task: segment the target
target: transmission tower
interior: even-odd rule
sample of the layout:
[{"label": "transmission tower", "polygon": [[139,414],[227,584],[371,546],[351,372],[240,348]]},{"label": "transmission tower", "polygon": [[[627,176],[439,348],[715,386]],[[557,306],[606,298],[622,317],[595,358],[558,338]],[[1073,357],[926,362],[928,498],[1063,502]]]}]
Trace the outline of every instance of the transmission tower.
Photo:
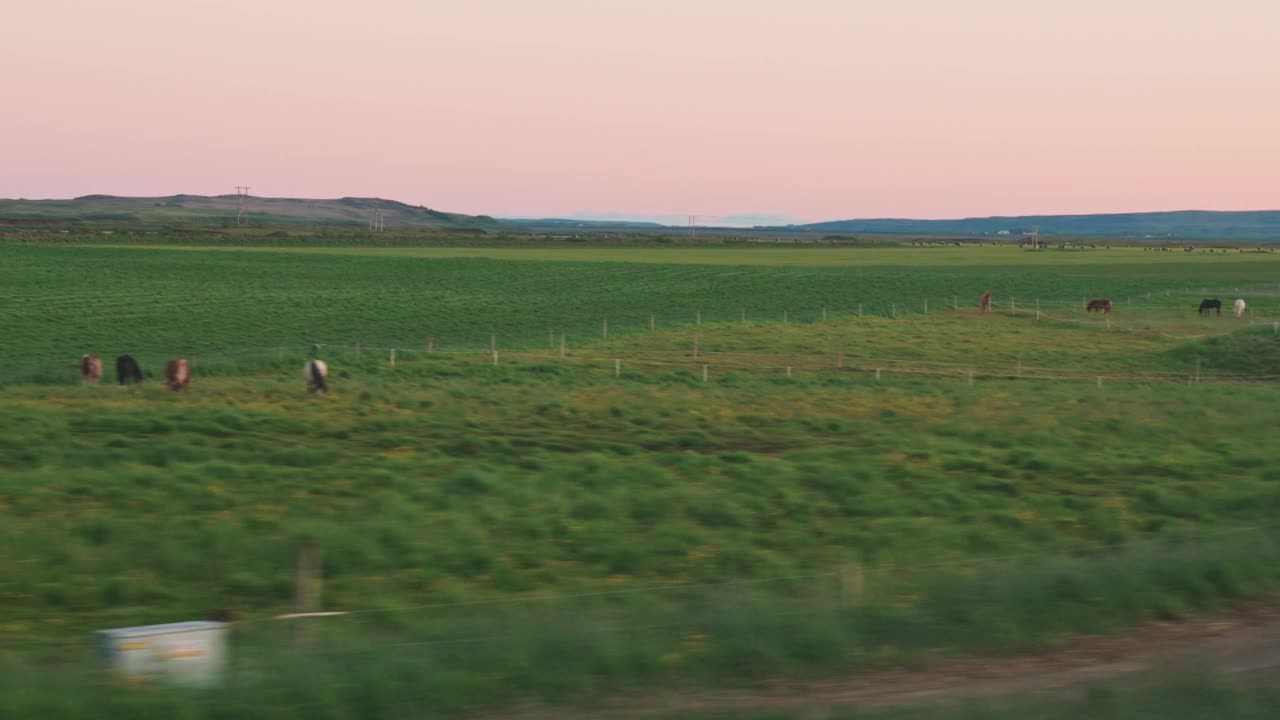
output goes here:
[{"label": "transmission tower", "polygon": [[245,216],[247,212],[250,186],[235,186],[237,201],[237,210],[236,225],[240,226],[247,223]]},{"label": "transmission tower", "polygon": [[381,231],[385,229],[384,221],[383,217],[384,213],[384,209],[370,209],[369,228],[372,231]]},{"label": "transmission tower", "polygon": [[691,214],[688,218],[688,234],[690,238],[696,237],[696,216]]}]

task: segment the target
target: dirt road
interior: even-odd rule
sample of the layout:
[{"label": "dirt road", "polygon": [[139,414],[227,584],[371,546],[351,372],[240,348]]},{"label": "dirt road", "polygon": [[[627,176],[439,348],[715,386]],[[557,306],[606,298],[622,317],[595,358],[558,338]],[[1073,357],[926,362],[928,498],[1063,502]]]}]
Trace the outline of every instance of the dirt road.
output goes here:
[{"label": "dirt road", "polygon": [[869,673],[804,682],[790,682],[760,689],[673,693],[621,699],[587,710],[525,710],[509,717],[527,720],[578,717],[626,718],[678,712],[748,710],[855,705],[866,708],[928,704],[1080,690],[1095,682],[1126,680],[1141,682],[1144,675],[1191,666],[1211,668],[1217,673],[1230,675],[1280,667],[1280,597],[1264,603],[1253,604],[1219,616],[1172,623],[1151,623],[1125,635],[1079,638],[1067,646],[1036,655],[1010,658],[935,661],[917,669]]}]

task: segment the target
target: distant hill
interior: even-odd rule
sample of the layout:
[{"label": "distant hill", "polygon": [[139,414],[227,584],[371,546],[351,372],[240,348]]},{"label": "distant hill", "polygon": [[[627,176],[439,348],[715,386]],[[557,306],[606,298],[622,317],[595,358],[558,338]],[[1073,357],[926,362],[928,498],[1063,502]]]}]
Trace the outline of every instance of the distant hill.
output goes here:
[{"label": "distant hill", "polygon": [[[163,197],[125,197],[105,195],[88,195],[69,200],[0,200],[0,223],[6,221],[99,221],[177,223],[183,222],[216,224],[233,223],[237,212],[236,195],[205,196],[179,195]],[[247,215],[250,226],[286,224],[367,227],[371,210],[383,209],[383,223],[386,229],[407,228],[471,229],[495,231],[503,229],[502,223],[488,216],[472,216],[435,210],[377,198],[308,199],[258,197],[250,196]]]},{"label": "distant hill", "polygon": [[832,221],[787,227],[794,229],[833,232],[875,234],[994,235],[1003,232],[1015,235],[1038,228],[1042,236],[1138,238],[1185,240],[1231,240],[1280,241],[1280,211],[1252,211],[1230,212],[1206,211],[1176,211],[1166,212],[1077,215],[1052,215],[972,218],[948,220],[876,219]]},{"label": "distant hill", "polygon": [[531,218],[502,218],[501,221],[517,225],[531,227],[580,227],[598,229],[614,227],[619,228],[658,228],[669,227],[660,223],[644,221],[587,220],[574,219],[552,218],[535,219]]}]

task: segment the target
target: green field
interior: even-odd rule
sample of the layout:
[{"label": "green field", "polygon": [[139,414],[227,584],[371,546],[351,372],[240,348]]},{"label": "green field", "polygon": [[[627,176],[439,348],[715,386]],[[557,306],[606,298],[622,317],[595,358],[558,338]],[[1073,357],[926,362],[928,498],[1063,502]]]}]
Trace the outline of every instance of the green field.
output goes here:
[{"label": "green field", "polygon": [[[1280,587],[1278,454],[1270,437],[1280,420],[1277,260],[1264,255],[1176,256],[1122,248],[1058,255],[989,247],[862,249],[433,249],[316,251],[1,245],[0,531],[5,569],[0,586],[0,664],[83,668],[84,636],[93,629],[190,619],[216,607],[239,613],[237,666],[268,676],[280,694],[237,675],[239,694],[304,717],[326,702],[338,717],[382,702],[385,716],[428,699],[441,714],[525,699],[588,698],[619,691],[897,666],[936,653],[1010,653],[1057,643],[1074,633],[1120,630],[1145,617],[1175,618],[1264,595]],[[300,537],[318,538],[325,557],[324,609],[360,612],[310,627],[318,652],[300,676],[277,669],[295,660],[284,624],[267,618],[291,608],[293,551]],[[75,364],[81,353],[134,353],[152,371],[168,356],[197,360],[191,389],[78,387]],[[1195,315],[1204,288],[1229,303],[1238,287],[1252,309],[1244,319]],[[331,365],[331,396],[305,394],[300,366],[317,351]],[[1081,297],[1115,299],[1111,321],[1080,312]],[[987,288],[1000,304],[991,316],[972,309]],[[57,693],[74,710],[94,696]],[[48,710],[54,691],[21,700]]]}]

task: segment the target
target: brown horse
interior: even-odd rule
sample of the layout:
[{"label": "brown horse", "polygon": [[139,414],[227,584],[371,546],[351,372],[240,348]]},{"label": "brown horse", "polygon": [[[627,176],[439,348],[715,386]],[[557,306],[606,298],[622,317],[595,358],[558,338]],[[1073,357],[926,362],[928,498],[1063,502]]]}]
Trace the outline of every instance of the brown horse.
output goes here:
[{"label": "brown horse", "polygon": [[1105,313],[1109,313],[1112,308],[1112,302],[1108,299],[1092,299],[1087,302],[1086,307],[1087,312],[1099,311]]},{"label": "brown horse", "polygon": [[184,389],[188,384],[190,379],[190,375],[188,362],[185,359],[169,360],[165,369],[165,374],[168,385],[171,390],[178,391]]},{"label": "brown horse", "polygon": [[980,313],[989,313],[991,308],[991,292],[987,291],[980,297]]},{"label": "brown horse", "polygon": [[88,355],[87,354],[82,356],[80,363],[80,368],[82,376],[82,382],[88,384],[97,384],[101,378],[102,372],[102,363],[100,357]]}]

